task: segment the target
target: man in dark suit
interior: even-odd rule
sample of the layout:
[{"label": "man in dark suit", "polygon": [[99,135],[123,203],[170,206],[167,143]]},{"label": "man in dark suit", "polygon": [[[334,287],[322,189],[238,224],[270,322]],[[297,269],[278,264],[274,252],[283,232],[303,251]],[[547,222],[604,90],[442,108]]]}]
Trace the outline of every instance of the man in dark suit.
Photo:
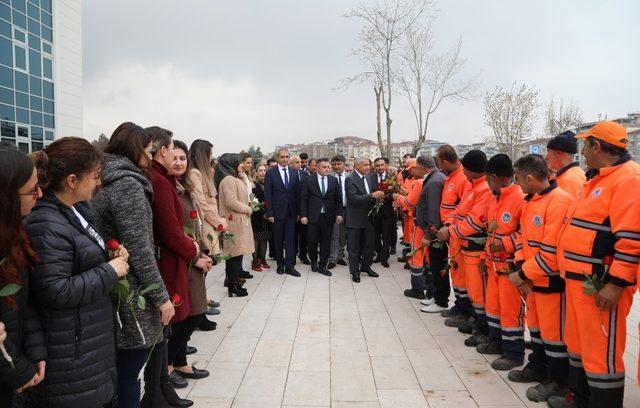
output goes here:
[{"label": "man in dark suit", "polygon": [[267,172],[265,183],[266,214],[269,222],[273,223],[273,229],[277,263],[277,274],[285,273],[297,277],[301,274],[294,268],[295,260],[295,226],[298,216],[298,205],[299,183],[297,175],[297,171],[293,170],[288,166],[290,153],[288,149],[282,148],[277,154],[278,165]]},{"label": "man in dark suit", "polygon": [[[333,275],[327,268],[331,242],[331,236],[335,223],[342,223],[342,198],[337,179],[329,174],[331,167],[327,158],[320,158],[318,162],[317,172],[307,177],[301,189],[300,208],[301,224],[307,225],[309,250],[312,271],[328,276]],[[318,263],[318,243],[320,247],[320,259]]]},{"label": "man in dark suit", "polygon": [[[384,203],[377,213],[373,214],[374,218],[375,236],[375,243],[376,259],[372,262],[376,263],[380,262],[383,267],[388,268],[389,266],[388,260],[390,255],[390,247],[395,244],[393,241],[393,230],[397,228],[396,219],[396,213],[393,207],[393,200],[391,194],[385,194]],[[374,161],[374,171],[369,174],[369,182],[374,191],[379,190],[380,183],[389,178],[388,166],[389,160],[386,158],[376,158]]]},{"label": "man in dark suit", "polygon": [[344,156],[339,154],[332,157],[331,164],[333,171],[329,174],[335,177],[338,181],[339,190],[341,191],[342,201],[341,203],[343,211],[343,222],[340,224],[336,223],[332,233],[330,255],[327,269],[331,270],[338,265],[346,266],[344,251],[347,241],[346,227],[344,222],[346,214],[345,208],[346,204],[345,182],[347,174],[345,171],[345,164],[346,160]]},{"label": "man in dark suit", "polygon": [[371,166],[369,158],[356,158],[355,163],[355,170],[346,178],[345,189],[347,197],[347,203],[346,210],[347,242],[349,258],[349,268],[353,282],[360,283],[360,271],[364,272],[373,278],[379,275],[371,269],[373,257],[374,235],[375,231],[370,213],[376,201],[384,198],[385,193],[381,191],[374,191],[370,185],[367,176]]},{"label": "man in dark suit", "polygon": [[[311,265],[308,257],[307,226],[302,224],[298,221],[295,228],[295,250],[301,262],[306,265]],[[305,179],[309,176],[308,165],[305,170],[301,167],[303,162],[301,158],[306,153],[301,153],[300,156],[292,156],[290,160],[290,166],[293,172],[295,170],[295,177],[297,178],[299,185],[298,191],[301,192]]]}]

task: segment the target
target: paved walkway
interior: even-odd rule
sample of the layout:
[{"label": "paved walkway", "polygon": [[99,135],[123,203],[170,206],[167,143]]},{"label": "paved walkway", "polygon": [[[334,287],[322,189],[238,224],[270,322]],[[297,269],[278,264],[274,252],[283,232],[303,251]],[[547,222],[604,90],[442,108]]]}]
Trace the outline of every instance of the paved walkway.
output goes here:
[{"label": "paved walkway", "polygon": [[[505,374],[494,371],[483,356],[463,345],[464,335],[444,326],[441,316],[420,313],[418,301],[405,298],[402,291],[409,285],[409,273],[394,261],[389,270],[374,264],[381,277],[376,279],[363,275],[361,284],[352,284],[346,267],[335,267],[331,279],[309,271],[308,267],[300,265],[301,278],[275,274],[275,270],[254,274],[255,278],[246,283],[250,296],[243,298],[228,298],[222,286],[224,275],[222,267],[216,267],[208,277],[209,294],[222,303],[222,314],[217,316],[218,328],[215,332],[196,332],[191,343],[200,350],[189,361],[212,372],[209,378],[193,381],[180,394],[194,400],[197,408],[230,407],[283,407],[388,408],[542,407],[547,405],[530,403],[524,395],[527,386],[510,383]],[[640,298],[637,298],[630,322],[631,331],[625,359],[628,373],[625,407],[640,407],[640,391],[636,382]]]}]

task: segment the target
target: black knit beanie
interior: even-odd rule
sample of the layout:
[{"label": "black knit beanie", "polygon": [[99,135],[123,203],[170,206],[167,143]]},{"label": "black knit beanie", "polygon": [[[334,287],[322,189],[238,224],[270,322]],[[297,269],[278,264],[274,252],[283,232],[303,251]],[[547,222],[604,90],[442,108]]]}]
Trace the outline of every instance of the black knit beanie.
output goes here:
[{"label": "black knit beanie", "polygon": [[479,150],[471,150],[465,154],[461,161],[464,168],[472,172],[479,173],[483,173],[487,163],[487,159],[486,155],[483,151]]},{"label": "black knit beanie", "polygon": [[577,140],[575,137],[575,133],[571,131],[566,131],[554,137],[549,141],[547,145],[547,149],[557,150],[573,154],[577,154]]},{"label": "black knit beanie", "polygon": [[495,154],[487,163],[485,169],[485,173],[493,174],[500,177],[513,177],[514,173],[512,162],[508,155],[504,154]]}]

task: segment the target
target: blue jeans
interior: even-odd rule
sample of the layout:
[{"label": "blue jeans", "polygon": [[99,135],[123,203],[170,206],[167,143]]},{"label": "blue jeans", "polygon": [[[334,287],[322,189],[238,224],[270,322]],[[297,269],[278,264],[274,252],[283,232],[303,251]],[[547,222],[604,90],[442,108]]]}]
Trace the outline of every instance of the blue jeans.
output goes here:
[{"label": "blue jeans", "polygon": [[149,349],[139,349],[133,350],[117,349],[116,356],[116,360],[118,379],[117,399],[119,408],[139,408],[141,392],[139,377],[140,372],[145,362]]}]

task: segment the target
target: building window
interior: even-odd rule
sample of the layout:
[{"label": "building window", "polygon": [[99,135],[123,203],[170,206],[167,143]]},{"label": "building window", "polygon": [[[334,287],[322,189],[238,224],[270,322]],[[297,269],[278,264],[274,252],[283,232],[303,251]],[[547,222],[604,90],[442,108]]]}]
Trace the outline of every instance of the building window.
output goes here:
[{"label": "building window", "polygon": [[29,52],[29,73],[38,77],[42,75],[42,67],[41,56],[40,52],[30,49]]},{"label": "building window", "polygon": [[13,24],[23,29],[27,29],[26,17],[25,15],[15,10],[13,12]]},{"label": "building window", "polygon": [[27,67],[26,54],[26,50],[20,46],[16,45],[14,48],[15,54],[15,67],[26,71]]},{"label": "building window", "polygon": [[7,38],[0,37],[0,63],[9,66],[13,66],[13,50],[12,41]]},{"label": "building window", "polygon": [[18,10],[25,14],[26,11],[26,4],[25,0],[12,0],[12,6],[14,10]]},{"label": "building window", "polygon": [[13,90],[7,88],[1,87],[0,88],[0,102],[12,105],[14,104]]},{"label": "building window", "polygon": [[15,115],[14,108],[12,105],[0,104],[0,119],[4,120],[13,121],[15,120]]},{"label": "building window", "polygon": [[0,132],[3,137],[6,137],[15,138],[16,134],[15,129],[15,124],[11,122],[2,121],[0,127],[1,128]]},{"label": "building window", "polygon": [[26,34],[22,31],[16,28],[15,30],[14,28],[14,39],[19,42],[24,43],[26,42]]}]

